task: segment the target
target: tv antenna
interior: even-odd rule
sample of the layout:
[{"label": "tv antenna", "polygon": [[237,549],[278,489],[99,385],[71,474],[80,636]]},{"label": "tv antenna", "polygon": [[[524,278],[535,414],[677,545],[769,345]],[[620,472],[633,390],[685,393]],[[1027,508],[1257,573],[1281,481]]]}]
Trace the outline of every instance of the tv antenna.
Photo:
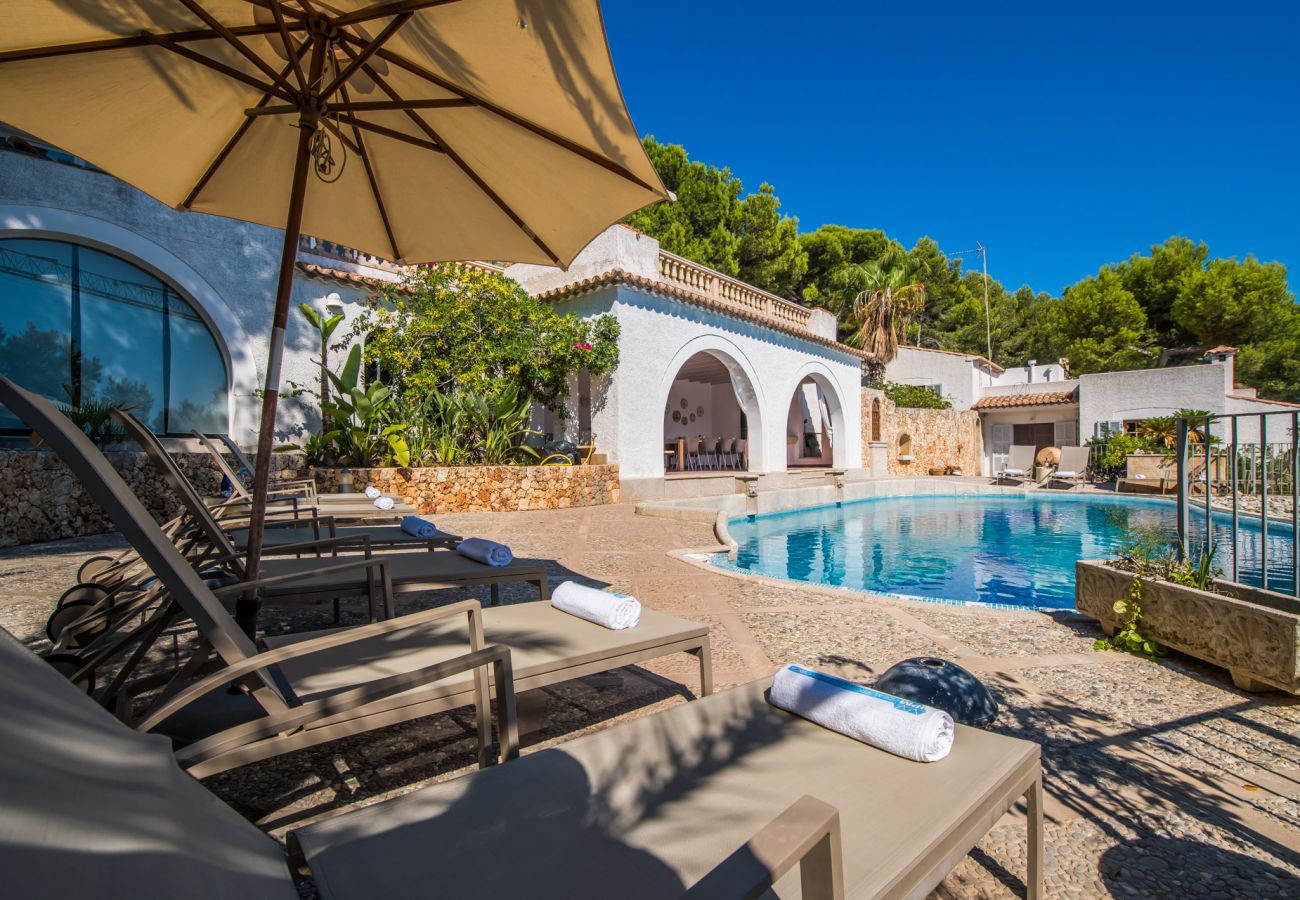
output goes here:
[{"label": "tv antenna", "polygon": [[991,318],[989,296],[989,284],[986,248],[977,240],[975,248],[954,252],[950,256],[960,256],[972,254],[978,254],[981,258],[983,271],[984,305],[986,324],[986,335],[987,357],[989,361],[993,362],[993,354],[991,338]]}]

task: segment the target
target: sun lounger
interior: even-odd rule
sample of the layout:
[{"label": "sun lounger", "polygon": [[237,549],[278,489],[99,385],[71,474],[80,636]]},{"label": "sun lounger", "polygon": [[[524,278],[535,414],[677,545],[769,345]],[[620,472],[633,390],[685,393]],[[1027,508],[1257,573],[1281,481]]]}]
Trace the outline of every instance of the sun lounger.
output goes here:
[{"label": "sun lounger", "polygon": [[1071,446],[1061,448],[1060,462],[1057,469],[1049,476],[1048,485],[1059,482],[1071,485],[1084,484],[1089,463],[1090,447]]},{"label": "sun lounger", "polygon": [[1015,480],[1022,482],[1032,476],[1036,449],[1033,445],[1013,445],[1010,449],[1007,461],[995,479],[996,481]]},{"label": "sun lounger", "polygon": [[[393,592],[405,593],[460,586],[489,586],[492,603],[499,602],[502,584],[524,582],[536,585],[541,600],[549,599],[548,570],[543,561],[519,559],[505,566],[490,566],[470,560],[449,549],[415,553],[385,555],[389,584],[384,587],[385,616],[395,615],[391,600]],[[267,579],[276,579],[261,592],[265,603],[313,603],[363,595],[372,598],[372,607],[379,588],[370,569],[312,575],[322,565],[318,555],[295,559],[269,558],[261,562],[261,574]],[[197,526],[202,529],[220,559],[225,560],[242,576],[238,550],[218,521],[152,432],[128,413],[116,410],[112,413],[131,439],[135,440],[158,467]],[[331,553],[359,549],[356,542],[340,538],[336,541],[322,540],[319,546]],[[272,552],[312,553],[311,541],[305,544],[282,543],[271,545]],[[371,548],[357,535],[368,555]]]},{"label": "sun lounger", "polygon": [[[276,500],[287,501],[297,500],[299,506],[316,507],[323,512],[341,519],[388,519],[417,514],[417,509],[395,497],[394,506],[388,510],[379,509],[362,493],[318,494],[314,479],[295,478],[291,479],[273,479],[270,483],[269,497]],[[236,496],[251,499],[251,494],[235,469],[231,467],[218,447],[206,435],[194,430],[193,435],[209,453],[223,475],[231,484]],[[255,472],[250,462],[240,450],[235,458],[251,475]],[[223,441],[227,447],[239,448],[227,436],[223,436]]]},{"label": "sun lounger", "polygon": [[[471,652],[482,647],[482,633],[458,630],[443,610],[469,610],[466,604],[412,614],[377,625],[274,640],[268,654],[259,654],[216,595],[243,593],[250,585],[246,582],[215,590],[207,585],[86,437],[46,401],[18,388],[0,375],[0,401],[42,436],[81,480],[86,489],[132,545],[175,603],[191,620],[225,667],[205,682],[211,686],[228,683],[246,667],[265,682],[250,696],[263,708],[338,696],[348,683],[412,672],[440,671],[444,679],[457,673],[446,669],[466,657],[454,647],[463,637]],[[678,652],[692,652],[700,663],[702,695],[712,691],[708,627],[645,609],[638,627],[615,631],[578,619],[542,603],[524,603],[492,609],[492,632],[513,642],[526,667],[521,684],[538,687]],[[285,579],[336,577],[340,582],[300,590],[335,592],[348,582],[376,577],[390,584],[389,566],[414,565],[413,560],[446,559],[447,570],[424,568],[410,577],[469,584],[485,579],[480,570],[509,573],[509,567],[491,568],[444,552],[424,554],[397,554],[323,566],[321,560],[283,560],[296,570],[265,577],[252,586],[274,591]],[[202,730],[178,719],[194,689],[184,689],[146,715],[146,723],[166,726],[168,720],[193,740],[187,760],[199,772],[211,772],[311,743],[312,729],[304,729],[302,745],[294,735],[266,736],[240,743],[228,737],[218,746],[202,739]],[[464,679],[410,697],[402,695],[364,721],[395,721],[461,706],[486,684],[480,689]],[[263,670],[271,663],[293,669],[278,681]],[[226,699],[212,690],[192,696],[210,703]],[[350,719],[336,725],[323,739],[339,736],[339,728],[360,726]],[[114,695],[121,708],[131,692],[123,685]],[[484,614],[474,602],[468,629]],[[314,648],[328,654],[302,657],[303,651]],[[486,752],[486,738],[480,732],[480,753]],[[206,653],[189,669],[196,672]],[[348,641],[333,649],[328,641]],[[292,691],[292,702],[280,692]],[[220,714],[229,723],[229,709]],[[247,716],[247,707],[234,718]]]},{"label": "sun lounger", "polygon": [[[382,896],[622,898],[800,896],[807,899],[925,896],[1023,794],[1028,800],[1028,896],[1041,897],[1042,815],[1039,751],[1035,744],[959,726],[952,754],[933,765],[903,760],[772,708],[756,683],[583,737],[563,745],[298,829],[288,838],[295,865],[304,861],[324,900],[355,900]],[[118,900],[185,896],[199,900],[293,900],[298,897],[282,847],[178,769],[166,741],[133,731],[94,705],[8,635],[0,632],[0,675],[8,686],[0,698],[0,790],[7,814],[0,818],[0,857],[9,893],[30,899],[81,896]]]}]

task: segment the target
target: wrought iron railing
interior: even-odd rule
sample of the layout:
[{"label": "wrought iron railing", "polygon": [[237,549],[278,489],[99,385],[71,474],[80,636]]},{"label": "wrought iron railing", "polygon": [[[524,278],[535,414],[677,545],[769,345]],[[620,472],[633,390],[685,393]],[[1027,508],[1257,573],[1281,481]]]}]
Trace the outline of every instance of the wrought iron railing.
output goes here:
[{"label": "wrought iron railing", "polygon": [[[1228,520],[1228,573],[1232,581],[1241,581],[1240,549],[1243,518],[1258,518],[1258,578],[1261,587],[1300,596],[1300,555],[1296,541],[1300,531],[1300,410],[1213,416],[1213,424],[1223,437],[1217,446],[1210,444],[1207,419],[1177,419],[1177,522],[1178,552],[1184,560],[1193,554],[1192,510],[1203,505],[1204,526],[1199,533],[1199,553],[1217,556],[1216,492],[1227,499],[1218,518]],[[1196,465],[1197,455],[1204,461],[1205,453],[1196,447],[1210,445],[1213,455],[1224,459],[1224,464]],[[1257,429],[1258,440],[1244,445],[1238,441],[1243,428]],[[1250,497],[1259,510],[1242,511],[1242,497]],[[1280,566],[1270,567],[1270,554],[1281,555]]]}]

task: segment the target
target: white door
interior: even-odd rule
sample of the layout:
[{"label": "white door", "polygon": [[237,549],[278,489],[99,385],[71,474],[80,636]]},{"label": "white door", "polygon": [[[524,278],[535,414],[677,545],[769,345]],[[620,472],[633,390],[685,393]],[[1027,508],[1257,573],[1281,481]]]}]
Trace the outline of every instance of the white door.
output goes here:
[{"label": "white door", "polygon": [[991,474],[995,475],[1003,470],[1007,463],[1013,439],[1013,425],[1009,423],[996,423],[991,423],[990,440]]}]

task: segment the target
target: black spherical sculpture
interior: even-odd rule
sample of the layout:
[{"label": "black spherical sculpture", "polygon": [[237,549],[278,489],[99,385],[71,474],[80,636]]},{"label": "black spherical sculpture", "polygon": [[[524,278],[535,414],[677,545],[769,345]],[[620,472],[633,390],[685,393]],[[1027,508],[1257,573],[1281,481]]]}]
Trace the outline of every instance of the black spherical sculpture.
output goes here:
[{"label": "black spherical sculpture", "polygon": [[902,661],[889,668],[873,685],[877,690],[921,703],[948,712],[956,722],[970,726],[985,727],[994,721],[998,713],[998,704],[984,685],[967,671],[955,663],[933,657],[918,657]]}]

